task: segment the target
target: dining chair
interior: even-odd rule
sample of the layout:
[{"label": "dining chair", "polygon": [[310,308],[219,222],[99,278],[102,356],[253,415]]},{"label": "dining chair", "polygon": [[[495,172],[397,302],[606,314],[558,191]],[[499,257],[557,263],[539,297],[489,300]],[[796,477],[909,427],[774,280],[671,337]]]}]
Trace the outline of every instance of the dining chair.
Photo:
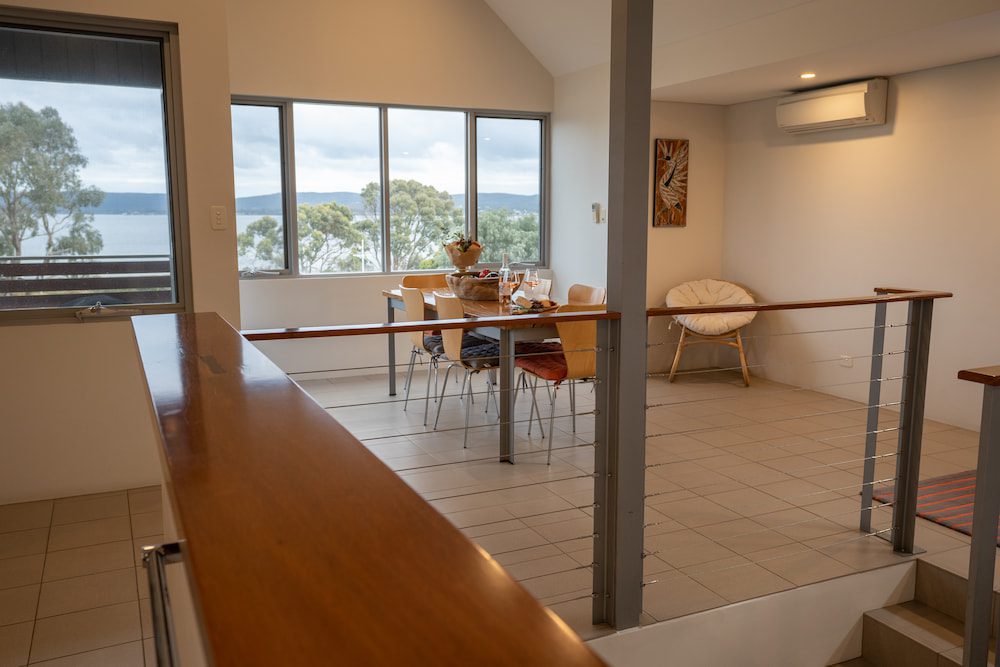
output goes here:
[{"label": "dining chair", "polygon": [[571,305],[578,304],[606,304],[606,289],[602,287],[595,287],[582,284],[574,284],[569,289],[567,303]]},{"label": "dining chair", "polygon": [[[516,359],[515,364],[525,374],[532,376],[532,411],[529,415],[529,428],[532,415],[538,412],[536,392],[539,380],[553,384],[549,421],[549,436],[547,464],[551,464],[554,419],[558,389],[564,382],[568,382],[573,433],[575,430],[576,404],[575,387],[576,381],[596,377],[596,365],[597,326],[595,320],[574,322],[556,323],[561,349],[548,354],[527,355]],[[603,304],[568,304],[559,307],[555,313],[598,311],[607,309]],[[539,413],[539,428],[541,419]]]},{"label": "dining chair", "polygon": [[[436,375],[441,338],[426,331],[416,331],[410,333],[412,346],[406,378],[404,383],[405,395],[403,410],[407,409],[411,389],[413,372],[417,358],[425,354],[429,355],[428,373],[425,400],[424,425],[427,425],[429,402],[431,393],[430,388],[432,375]],[[420,321],[425,319],[425,304],[423,292],[419,288],[400,285],[400,290],[404,306],[404,315],[405,321]]]},{"label": "dining chair", "polygon": [[[443,357],[450,362],[446,370],[438,403],[434,427],[436,431],[447,389],[450,372],[454,367],[465,371],[460,396],[465,397],[465,429],[463,447],[467,447],[470,413],[473,400],[472,377],[483,371],[490,371],[499,367],[499,345],[495,343],[485,343],[479,338],[479,344],[463,347],[463,329],[446,329],[441,332],[443,343]],[[434,292],[439,319],[461,319],[465,317],[462,301],[459,297]],[[493,391],[492,378],[487,381],[486,411],[488,411],[490,397],[497,403]]]},{"label": "dining chair", "polygon": [[536,294],[541,295],[548,297],[550,295],[552,284],[552,279],[541,278],[538,285],[536,286],[535,291]]},{"label": "dining chair", "polygon": [[403,287],[423,289],[448,289],[445,274],[422,274],[411,274],[403,276],[401,286]]}]

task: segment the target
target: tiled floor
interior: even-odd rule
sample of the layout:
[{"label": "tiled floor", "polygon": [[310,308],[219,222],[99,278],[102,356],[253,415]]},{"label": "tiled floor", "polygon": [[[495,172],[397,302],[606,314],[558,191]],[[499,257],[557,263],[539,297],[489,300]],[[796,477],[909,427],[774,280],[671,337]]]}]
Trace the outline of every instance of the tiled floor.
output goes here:
[{"label": "tiled floor", "polygon": [[0,506],[0,667],[18,667],[22,665],[122,667],[154,665],[146,578],[138,557],[141,545],[162,542],[161,492],[158,487],[2,506]]},{"label": "tiled floor", "polygon": [[[652,377],[648,383],[647,419],[646,537],[644,622],[654,622],[900,561],[885,541],[858,531],[866,411],[856,402],[758,379],[745,389],[733,373],[690,375],[673,384]],[[385,376],[301,381],[302,386],[425,497],[586,638],[608,631],[590,625],[592,462],[593,416],[579,416],[574,434],[564,389],[557,397],[553,465],[545,466],[545,446],[536,422],[527,434],[529,401],[519,397],[516,414],[517,464],[497,463],[497,412],[484,413],[484,401],[477,395],[467,450],[462,448],[464,410],[456,398],[445,399],[438,433],[424,434],[422,400],[412,401],[404,413],[401,403],[380,404],[387,399]],[[931,421],[926,422],[922,478],[974,468],[978,434]],[[955,532],[920,520],[917,543],[932,553],[963,547],[969,540]],[[876,480],[894,477],[896,432],[886,432],[879,438]],[[578,414],[594,409],[589,385],[578,386]],[[873,513],[874,530],[885,531],[892,508]],[[881,429],[896,426],[898,414],[883,409]],[[417,376],[412,396],[422,397],[424,376]],[[541,415],[548,417],[550,402],[540,390]],[[485,391],[480,379],[475,390]]]},{"label": "tiled floor", "polygon": [[[857,403],[758,379],[746,389],[730,374],[691,375],[672,385],[653,377],[648,388],[647,449],[644,622],[649,623],[900,561],[885,542],[857,530],[865,413]],[[463,448],[464,406],[454,397],[445,399],[437,432],[423,426],[423,377],[418,372],[409,408],[404,412],[401,395],[386,405],[386,376],[300,380],[302,386],[413,487],[587,639],[610,631],[590,624],[593,479],[593,398],[588,384],[577,387],[577,425],[574,433],[565,388],[558,393],[551,467],[544,460],[550,437],[542,438],[536,421],[527,435],[530,400],[519,395],[516,413],[516,465],[497,462],[497,410],[485,413],[485,395],[476,395],[468,448]],[[147,489],[0,507],[0,667],[30,663],[69,665],[138,665],[151,658],[144,572],[135,565],[138,546],[159,540],[160,491]],[[977,437],[974,433],[927,421],[921,475],[927,477],[974,468]],[[953,531],[918,520],[917,543],[934,555],[964,548],[969,539]],[[895,432],[880,436],[876,480],[894,476]],[[542,389],[538,397],[547,437],[550,401]],[[890,511],[884,508],[873,517],[876,531],[884,529]],[[893,426],[897,415],[884,413],[884,428]],[[481,378],[474,390],[485,391]]]}]

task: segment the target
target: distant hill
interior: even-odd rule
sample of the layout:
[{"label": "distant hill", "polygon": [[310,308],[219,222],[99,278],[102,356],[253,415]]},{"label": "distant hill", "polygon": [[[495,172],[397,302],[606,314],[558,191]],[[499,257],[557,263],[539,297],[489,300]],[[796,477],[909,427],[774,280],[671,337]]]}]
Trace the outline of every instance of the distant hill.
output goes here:
[{"label": "distant hill", "polygon": [[[100,206],[87,209],[87,213],[102,214],[131,214],[135,215],[154,214],[167,214],[167,196],[161,193],[126,193],[108,192]],[[539,205],[539,195],[522,195],[506,193],[479,193],[478,198],[478,207],[483,210],[503,208],[514,211],[528,211],[537,210]],[[236,214],[241,215],[280,215],[282,211],[280,193],[236,198]],[[348,206],[354,213],[360,214],[364,206],[360,193],[344,192],[301,192],[297,194],[297,203],[314,205],[333,202]],[[465,195],[452,196],[457,206],[464,206]]]}]

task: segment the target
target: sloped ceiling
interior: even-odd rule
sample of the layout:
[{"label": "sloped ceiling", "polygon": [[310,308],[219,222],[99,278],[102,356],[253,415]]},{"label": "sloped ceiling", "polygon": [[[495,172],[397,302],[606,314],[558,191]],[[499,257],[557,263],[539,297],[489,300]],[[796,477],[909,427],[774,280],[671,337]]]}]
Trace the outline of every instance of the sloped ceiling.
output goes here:
[{"label": "sloped ceiling", "polygon": [[[700,0],[655,0],[653,86],[654,99],[721,104],[729,104],[772,96],[802,87],[799,73],[814,70],[817,74],[810,87],[878,75],[890,75],[1000,54],[1000,0]],[[610,47],[610,0],[484,0],[556,78],[608,62]]]}]

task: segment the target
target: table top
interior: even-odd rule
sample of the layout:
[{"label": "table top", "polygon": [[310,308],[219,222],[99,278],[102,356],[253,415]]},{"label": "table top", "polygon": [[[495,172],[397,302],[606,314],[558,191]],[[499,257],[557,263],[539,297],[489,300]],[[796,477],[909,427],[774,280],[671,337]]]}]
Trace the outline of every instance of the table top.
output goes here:
[{"label": "table top", "polygon": [[145,315],[131,319],[160,434],[169,495],[184,538],[184,561],[214,665],[284,664],[313,665],[334,662],[355,665],[597,665],[604,664],[566,627],[296,385],[280,369],[215,313]]},{"label": "table top", "polygon": [[[462,299],[463,310],[468,317],[508,316],[511,314],[502,309],[499,301],[495,300],[485,301],[478,300]],[[421,290],[424,296],[425,306],[428,310],[436,311],[435,292],[452,295],[451,290],[427,288]],[[383,296],[390,298],[402,299],[401,291],[397,288],[383,290]]]}]

